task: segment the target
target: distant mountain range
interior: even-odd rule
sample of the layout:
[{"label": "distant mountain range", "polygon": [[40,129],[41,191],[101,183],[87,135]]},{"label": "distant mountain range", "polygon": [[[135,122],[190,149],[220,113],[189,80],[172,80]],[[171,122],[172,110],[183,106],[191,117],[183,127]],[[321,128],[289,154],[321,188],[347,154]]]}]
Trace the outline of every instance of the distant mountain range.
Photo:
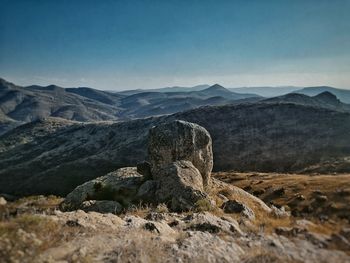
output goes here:
[{"label": "distant mountain range", "polygon": [[122,110],[118,106],[117,102],[121,95],[117,94],[109,93],[92,89],[66,89],[53,85],[44,87],[35,85],[26,87],[21,87],[0,79],[0,133],[5,132],[13,127],[42,118],[50,117],[60,117],[68,120],[87,121],[118,120],[117,114]]},{"label": "distant mountain range", "polygon": [[296,87],[292,86],[272,87],[265,86],[261,87],[247,87],[233,88],[229,88],[230,91],[241,93],[252,93],[257,94],[263,97],[274,97],[284,95],[295,91],[301,88]]},{"label": "distant mountain range", "polygon": [[119,121],[174,113],[202,106],[213,105],[220,105],[232,103],[241,100],[250,99],[254,100],[259,99],[259,95],[234,93],[217,84],[210,87],[200,86],[192,88],[173,88],[177,90],[187,90],[189,91],[164,92],[171,88],[165,88],[163,92],[159,92],[151,91],[134,93],[131,95],[126,92],[116,93],[98,90],[86,87],[74,88],[63,88],[53,85],[44,87],[35,85],[25,87],[17,86],[0,78],[0,134],[22,124],[44,118],[49,117],[57,117],[69,120],[88,122],[112,120],[113,121]]},{"label": "distant mountain range", "polygon": [[0,135],[20,125],[43,118],[54,117],[83,122],[108,121],[122,121],[153,116],[157,116],[179,112],[205,106],[211,106],[257,102],[262,100],[266,97],[273,97],[287,94],[291,92],[314,96],[326,91],[336,95],[341,102],[350,103],[350,91],[323,86],[302,88],[294,87],[251,87],[227,89],[217,84],[211,86],[207,85],[200,85],[192,87],[168,87],[159,89],[143,90],[131,90],[118,92],[104,91],[86,87],[72,88],[62,88],[54,85],[42,86],[35,85],[24,87],[19,86],[0,78]]},{"label": "distant mountain range", "polygon": [[232,88],[228,89],[231,91],[241,93],[251,93],[259,95],[263,97],[274,97],[284,95],[291,93],[298,93],[310,96],[314,96],[326,91],[332,93],[342,102],[350,104],[350,90],[342,89],[326,86],[304,87],[284,86],[286,87],[252,87]]},{"label": "distant mountain range", "polygon": [[112,92],[127,95],[131,95],[139,93],[148,92],[180,92],[199,91],[207,88],[211,86],[210,85],[204,84],[203,85],[199,85],[191,87],[183,87],[177,86],[161,88],[149,89],[139,89],[120,91],[109,91]]}]

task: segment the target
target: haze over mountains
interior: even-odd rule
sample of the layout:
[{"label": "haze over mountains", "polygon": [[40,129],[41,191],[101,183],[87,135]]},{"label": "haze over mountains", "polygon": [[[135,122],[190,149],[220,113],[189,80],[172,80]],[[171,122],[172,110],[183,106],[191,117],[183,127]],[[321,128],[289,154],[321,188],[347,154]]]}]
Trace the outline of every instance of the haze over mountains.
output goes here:
[{"label": "haze over mountains", "polygon": [[[97,121],[120,121],[174,113],[203,106],[234,104],[260,101],[264,97],[271,97],[292,92],[314,96],[327,90],[337,96],[340,101],[350,103],[350,91],[327,87],[311,87],[307,88],[287,87],[264,87],[227,89],[217,84],[212,86],[206,85],[200,85],[193,87],[171,87],[149,90],[133,90],[117,92],[104,91],[86,87],[72,88],[63,88],[53,85],[44,87],[36,85],[21,87],[0,78],[0,135],[22,124],[48,117],[57,117],[69,120],[86,122]],[[342,106],[345,110],[348,106]]]},{"label": "haze over mountains", "polygon": [[44,87],[35,85],[25,87],[21,87],[1,79],[0,82],[0,134],[5,132],[19,125],[29,122],[48,117],[59,117],[65,119],[85,122],[94,121],[102,121],[111,120],[113,121],[168,114],[190,109],[201,106],[226,104],[237,100],[250,98],[257,99],[259,96],[252,94],[241,94],[232,92],[217,84],[210,87],[201,86],[202,90],[197,90],[170,92],[145,92],[128,95],[122,93],[115,93],[88,88],[63,88],[53,85]]}]

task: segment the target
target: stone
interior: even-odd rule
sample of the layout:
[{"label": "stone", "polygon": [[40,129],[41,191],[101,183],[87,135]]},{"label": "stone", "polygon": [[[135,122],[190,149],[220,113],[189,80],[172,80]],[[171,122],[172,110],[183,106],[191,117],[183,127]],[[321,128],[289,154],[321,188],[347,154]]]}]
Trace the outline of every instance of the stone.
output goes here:
[{"label": "stone", "polygon": [[0,206],[3,206],[7,204],[7,202],[5,198],[4,197],[0,197]]},{"label": "stone", "polygon": [[143,161],[145,162],[139,163],[137,165],[137,172],[141,174],[147,179],[152,179],[151,168],[151,166],[149,162]]},{"label": "stone", "polygon": [[70,210],[79,209],[82,203],[89,200],[107,200],[116,201],[125,207],[131,204],[137,196],[137,193],[140,186],[144,181],[144,177],[138,173],[136,167],[125,167],[117,170],[106,175],[87,182],[77,187],[70,193],[67,196],[60,206],[62,210]]},{"label": "stone", "polygon": [[148,203],[156,203],[156,192],[159,187],[159,182],[155,180],[148,180],[142,184],[138,190],[137,195],[137,197],[140,201]]},{"label": "stone", "polygon": [[277,218],[286,218],[290,216],[290,212],[286,211],[284,206],[283,206],[280,208],[277,207],[273,205],[271,206],[271,210],[272,208],[271,213],[272,215]]},{"label": "stone", "polygon": [[150,129],[149,134],[149,146],[148,150],[152,173],[154,179],[158,179],[163,175],[158,171],[161,169],[176,161],[182,160],[189,161],[196,167],[201,174],[204,186],[208,186],[210,183],[211,172],[213,167],[212,141],[210,135],[206,129],[196,124],[178,120],[172,122],[161,124]]},{"label": "stone", "polygon": [[219,192],[224,191],[228,193],[228,197],[232,200],[236,200],[236,201],[246,205],[251,208],[257,209],[267,215],[271,213],[271,208],[266,205],[262,200],[249,193],[238,187],[222,182],[217,179],[213,178],[212,181],[212,186],[220,191],[217,192]]},{"label": "stone", "polygon": [[117,201],[101,200],[103,201],[95,200],[90,200],[88,201],[84,201],[81,206],[81,209],[86,212],[93,211],[101,213],[110,213],[117,214],[121,212],[123,208],[120,203],[116,202]]},{"label": "stone", "polygon": [[186,236],[183,241],[173,244],[173,250],[176,251],[176,260],[172,260],[175,262],[206,262],[210,263],[227,262],[243,262],[240,257],[244,255],[244,251],[237,242],[228,241],[221,239],[218,235],[214,235],[208,232],[196,231],[186,231]]},{"label": "stone", "polygon": [[197,201],[207,198],[207,195],[204,193],[202,176],[196,167],[194,167],[192,163],[188,161],[176,161],[162,168],[158,171],[159,175],[159,188],[156,192],[157,202],[162,204],[162,202],[171,204],[171,209],[175,211],[182,211],[189,210],[194,207]]},{"label": "stone", "polygon": [[62,212],[58,210],[52,215],[48,217],[61,223],[66,224],[73,226],[77,226],[85,228],[90,228],[95,230],[97,229],[99,230],[108,229],[109,231],[118,229],[126,223],[118,216],[110,213],[104,214],[96,212],[86,212],[82,210],[78,210],[70,212]]},{"label": "stone", "polygon": [[142,229],[159,234],[166,237],[170,239],[172,239],[176,232],[165,222],[163,221],[157,221],[159,222],[154,221],[150,221],[137,216],[130,215],[125,217],[124,220],[126,222],[124,226],[131,229]]},{"label": "stone", "polygon": [[297,194],[296,197],[297,200],[302,201],[306,200],[305,196],[301,194]]},{"label": "stone", "polygon": [[201,213],[195,213],[190,215],[183,219],[189,225],[188,230],[200,231],[205,232],[213,233],[217,233],[221,231],[229,234],[233,234],[242,237],[243,233],[238,224],[234,219],[225,217],[220,218],[208,212],[203,212]]},{"label": "stone", "polygon": [[255,215],[252,209],[251,209],[246,205],[235,200],[230,200],[224,203],[223,203],[222,207],[225,213],[239,213],[243,216],[251,220],[255,218]]},{"label": "stone", "polygon": [[150,213],[146,215],[145,219],[152,221],[162,221],[167,219],[165,214],[163,213],[154,212],[150,212]]},{"label": "stone", "polygon": [[328,197],[325,195],[320,195],[316,196],[315,200],[316,198],[316,202],[317,201],[321,203],[328,201]]}]

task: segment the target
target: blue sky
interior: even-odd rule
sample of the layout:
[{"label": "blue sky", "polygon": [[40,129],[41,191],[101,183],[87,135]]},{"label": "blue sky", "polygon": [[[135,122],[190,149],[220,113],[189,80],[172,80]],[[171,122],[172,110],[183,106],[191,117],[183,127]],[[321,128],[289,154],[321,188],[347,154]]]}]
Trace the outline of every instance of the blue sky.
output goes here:
[{"label": "blue sky", "polygon": [[21,85],[38,84],[44,85],[52,83],[66,87],[75,86],[89,86],[101,89],[109,89],[154,88],[178,85],[189,86],[206,83],[210,84],[219,83],[227,87],[295,85],[299,86],[328,85],[350,89],[350,0],[234,0],[226,1],[156,0],[150,1],[86,0],[82,1],[74,0],[0,0],[0,76]]}]

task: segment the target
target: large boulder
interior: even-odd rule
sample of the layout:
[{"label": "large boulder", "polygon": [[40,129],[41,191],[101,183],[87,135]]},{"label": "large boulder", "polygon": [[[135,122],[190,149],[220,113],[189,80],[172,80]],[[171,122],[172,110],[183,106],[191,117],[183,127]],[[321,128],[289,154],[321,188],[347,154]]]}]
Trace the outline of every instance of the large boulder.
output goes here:
[{"label": "large boulder", "polygon": [[155,193],[156,198],[158,203],[171,203],[171,210],[188,210],[194,207],[198,201],[203,199],[207,199],[207,195],[204,193],[203,184],[203,180],[201,175],[197,168],[189,161],[176,161],[165,166],[158,171],[158,177],[159,175],[158,183],[159,181],[158,188]]},{"label": "large boulder", "polygon": [[190,161],[199,171],[202,177],[204,186],[210,185],[210,177],[213,165],[212,141],[210,135],[206,129],[196,124],[178,120],[172,122],[159,125],[152,128],[149,133],[149,158],[152,170],[152,174],[155,179],[159,179],[162,175],[159,170],[178,160]]},{"label": "large boulder", "polygon": [[116,201],[125,207],[126,207],[136,201],[138,189],[144,181],[144,176],[138,173],[136,167],[125,167],[117,170],[106,175],[87,182],[77,187],[69,194],[67,196],[61,206],[62,209],[67,210],[85,208],[86,202],[83,206],[83,202],[91,200],[107,200]]}]

